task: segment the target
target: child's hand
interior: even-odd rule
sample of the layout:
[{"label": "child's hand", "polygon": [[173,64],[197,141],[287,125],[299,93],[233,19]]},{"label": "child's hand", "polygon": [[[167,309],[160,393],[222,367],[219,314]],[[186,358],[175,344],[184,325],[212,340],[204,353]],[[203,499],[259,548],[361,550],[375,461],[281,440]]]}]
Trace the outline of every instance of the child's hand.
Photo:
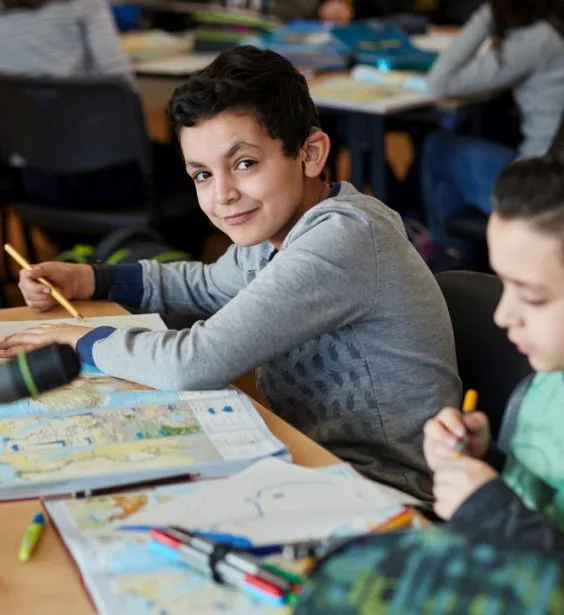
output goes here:
[{"label": "child's hand", "polygon": [[6,337],[0,341],[0,358],[7,358],[12,357],[20,352],[25,351],[25,352],[53,343],[67,344],[76,349],[76,345],[79,339],[91,331],[92,328],[82,326],[62,324],[43,324]]},{"label": "child's hand", "polygon": [[473,459],[467,456],[461,456],[448,464],[435,471],[433,492],[435,497],[434,510],[437,515],[446,521],[450,520],[459,507],[476,491],[485,484],[498,477],[497,472],[483,461]]},{"label": "child's hand", "polygon": [[341,24],[348,24],[352,21],[353,15],[351,6],[343,0],[326,0],[319,9],[319,16],[321,20]]},{"label": "child's hand", "polygon": [[423,445],[425,457],[428,465],[434,471],[445,465],[450,463],[459,456],[456,449],[459,443],[467,434],[468,443],[465,451],[466,455],[479,459],[483,458],[487,451],[490,444],[491,438],[488,419],[484,413],[476,411],[463,414],[458,409],[446,407],[435,417],[427,421],[424,428],[424,441]]},{"label": "child's hand", "polygon": [[68,299],[87,299],[91,297],[94,291],[94,274],[92,269],[89,265],[52,262],[46,262],[34,266],[29,270],[21,269],[19,287],[27,305],[37,312],[44,312],[54,307],[57,303],[46,286],[36,280],[40,277],[44,277],[59,290]]}]

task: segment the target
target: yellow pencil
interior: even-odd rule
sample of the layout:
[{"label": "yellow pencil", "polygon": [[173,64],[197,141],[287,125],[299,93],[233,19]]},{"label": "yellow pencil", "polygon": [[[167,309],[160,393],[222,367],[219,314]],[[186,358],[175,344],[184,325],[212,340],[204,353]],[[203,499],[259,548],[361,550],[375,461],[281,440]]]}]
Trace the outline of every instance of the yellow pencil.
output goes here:
[{"label": "yellow pencil", "polygon": [[[48,280],[43,277],[40,277],[36,280],[48,288],[49,288],[52,297],[75,318],[80,321],[84,320],[83,316],[76,309],[56,287],[51,284]],[[4,246],[5,251],[24,269],[31,270],[32,268],[29,262],[12,246],[7,242]]]},{"label": "yellow pencil", "polygon": [[471,412],[477,409],[477,405],[478,399],[478,395],[477,391],[473,389],[469,389],[465,394],[462,406],[462,412]]},{"label": "yellow pencil", "polygon": [[[476,410],[478,401],[478,395],[477,391],[473,389],[469,389],[466,393],[462,405],[462,413],[464,414],[472,412]],[[468,445],[469,438],[467,434],[462,438],[461,438],[456,447],[456,451],[459,453],[463,453],[466,449]]]}]

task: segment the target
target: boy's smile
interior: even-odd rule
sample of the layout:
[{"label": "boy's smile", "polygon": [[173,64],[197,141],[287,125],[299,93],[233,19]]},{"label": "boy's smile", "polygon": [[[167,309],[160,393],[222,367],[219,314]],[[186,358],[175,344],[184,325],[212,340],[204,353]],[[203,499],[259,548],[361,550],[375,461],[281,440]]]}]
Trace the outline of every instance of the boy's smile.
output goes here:
[{"label": "boy's smile", "polygon": [[281,139],[273,139],[252,115],[243,112],[225,111],[209,119],[203,119],[195,126],[181,128],[179,136],[188,174],[195,182],[200,206],[213,223],[239,245],[252,246],[269,239],[278,249],[288,233],[303,214],[327,196],[326,185],[318,178],[325,163],[326,154],[322,151],[328,140],[324,132],[313,133],[296,157],[285,155]]},{"label": "boy's smile", "polygon": [[495,314],[495,323],[507,330],[508,337],[521,352],[527,355],[532,367],[537,371],[549,371],[564,370],[564,250],[561,239],[554,235],[537,229],[528,221],[521,219],[505,219],[495,213],[491,216],[488,228],[488,242],[492,267],[504,282],[504,292]]}]

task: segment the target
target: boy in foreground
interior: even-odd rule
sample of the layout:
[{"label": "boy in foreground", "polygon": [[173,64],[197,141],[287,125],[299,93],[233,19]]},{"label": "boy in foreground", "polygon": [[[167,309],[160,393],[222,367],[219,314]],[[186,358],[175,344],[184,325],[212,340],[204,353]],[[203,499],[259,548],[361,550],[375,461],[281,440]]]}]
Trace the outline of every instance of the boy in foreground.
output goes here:
[{"label": "boy in foreground", "polygon": [[[489,222],[488,241],[492,266],[503,282],[504,291],[495,315],[495,322],[507,331],[508,337],[528,359],[536,374],[526,390],[518,411],[516,427],[506,457],[492,445],[487,416],[474,412],[464,416],[453,408],[446,408],[426,424],[424,446],[426,458],[434,474],[435,512],[453,527],[475,531],[484,538],[489,531],[492,538],[505,539],[514,544],[542,550],[562,557],[564,542],[564,355],[564,165],[548,156],[523,160],[512,164],[500,176],[494,192],[494,212]],[[457,444],[466,434],[469,438],[465,455],[457,455]]]}]

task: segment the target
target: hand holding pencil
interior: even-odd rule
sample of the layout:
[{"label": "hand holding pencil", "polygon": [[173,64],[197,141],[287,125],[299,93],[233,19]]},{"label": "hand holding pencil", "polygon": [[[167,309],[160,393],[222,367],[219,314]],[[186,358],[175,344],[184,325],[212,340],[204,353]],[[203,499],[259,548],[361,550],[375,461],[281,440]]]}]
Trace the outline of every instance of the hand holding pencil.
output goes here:
[{"label": "hand holding pencil", "polygon": [[5,244],[4,249],[22,268],[19,286],[27,305],[36,311],[41,312],[48,311],[58,304],[62,305],[72,317],[79,321],[83,320],[82,316],[70,301],[74,299],[87,299],[92,295],[94,288],[94,275],[91,267],[86,265],[52,262],[48,262],[33,266],[9,244]]},{"label": "hand holding pencil", "polygon": [[491,439],[488,419],[484,413],[475,410],[477,402],[477,395],[474,391],[467,394],[462,405],[465,410],[450,407],[444,408],[432,419],[425,423],[423,448],[428,465],[434,471],[450,463],[459,456],[463,449],[464,454],[477,459],[482,459],[489,447]]}]

